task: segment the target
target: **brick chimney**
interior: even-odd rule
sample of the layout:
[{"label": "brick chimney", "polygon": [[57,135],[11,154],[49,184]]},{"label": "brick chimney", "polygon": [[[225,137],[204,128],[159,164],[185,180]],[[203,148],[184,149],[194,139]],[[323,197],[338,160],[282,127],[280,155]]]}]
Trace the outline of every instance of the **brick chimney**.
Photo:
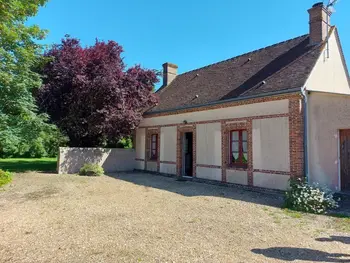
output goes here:
[{"label": "brick chimney", "polygon": [[177,72],[178,66],[174,64],[170,63],[164,63],[163,66],[163,86],[167,86],[176,78],[177,74]]},{"label": "brick chimney", "polygon": [[309,14],[310,33],[310,44],[314,45],[323,42],[327,37],[328,32],[330,23],[330,16],[331,14],[323,4],[324,3],[321,2],[314,4],[312,8],[308,10]]}]

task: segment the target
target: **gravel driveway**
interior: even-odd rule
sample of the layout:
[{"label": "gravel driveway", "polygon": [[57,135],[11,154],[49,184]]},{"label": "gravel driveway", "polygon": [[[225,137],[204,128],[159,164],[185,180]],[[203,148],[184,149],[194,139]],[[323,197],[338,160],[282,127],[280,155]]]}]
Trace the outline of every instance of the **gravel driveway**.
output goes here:
[{"label": "gravel driveway", "polygon": [[0,192],[0,262],[140,262],[281,262],[297,260],[295,262],[350,262],[350,234],[347,227],[341,219],[287,212],[280,209],[281,199],[275,196],[245,191],[240,189],[190,182],[180,182],[170,178],[146,174],[119,174],[112,177],[105,176],[98,178],[34,173],[16,174],[13,183]]}]

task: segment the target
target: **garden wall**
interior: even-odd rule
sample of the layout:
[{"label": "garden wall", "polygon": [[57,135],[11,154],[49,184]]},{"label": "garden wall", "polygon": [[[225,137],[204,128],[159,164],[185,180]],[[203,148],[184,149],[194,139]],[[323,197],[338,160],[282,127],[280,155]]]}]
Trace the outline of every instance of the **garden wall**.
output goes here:
[{"label": "garden wall", "polygon": [[81,167],[86,163],[95,163],[100,165],[103,167],[104,171],[108,173],[122,171],[130,171],[134,170],[135,166],[135,157],[136,157],[134,149],[116,149],[94,148],[76,148],[60,147],[60,150],[58,162],[58,174],[71,174],[78,173]]}]

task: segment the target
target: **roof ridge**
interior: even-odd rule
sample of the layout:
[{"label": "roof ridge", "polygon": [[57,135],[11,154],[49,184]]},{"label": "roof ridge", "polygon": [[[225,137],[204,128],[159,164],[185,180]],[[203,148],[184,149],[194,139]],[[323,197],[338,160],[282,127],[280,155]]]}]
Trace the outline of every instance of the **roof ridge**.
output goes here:
[{"label": "roof ridge", "polygon": [[234,57],[217,62],[195,69],[179,74],[178,76],[181,76],[192,72],[210,67],[218,64],[222,63],[239,58],[245,56],[249,54],[252,54],[263,50],[269,48],[279,45],[301,38],[305,38],[309,36],[309,34],[306,34],[293,38],[283,41],[261,48],[248,52],[238,55]]}]

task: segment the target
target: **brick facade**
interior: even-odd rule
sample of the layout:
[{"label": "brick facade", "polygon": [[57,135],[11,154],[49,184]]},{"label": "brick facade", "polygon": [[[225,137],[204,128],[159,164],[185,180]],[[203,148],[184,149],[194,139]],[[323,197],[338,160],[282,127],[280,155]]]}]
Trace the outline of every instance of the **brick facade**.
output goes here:
[{"label": "brick facade", "polygon": [[[177,153],[176,166],[177,176],[180,176],[182,172],[182,136],[187,132],[193,132],[193,177],[196,177],[196,167],[201,167],[221,169],[222,173],[222,182],[227,182],[226,171],[231,170],[246,171],[248,178],[248,185],[253,186],[253,173],[257,172],[275,174],[288,175],[292,177],[300,177],[304,175],[304,141],[303,104],[303,97],[300,93],[286,94],[270,97],[261,98],[231,103],[223,105],[216,105],[203,108],[182,110],[177,113],[199,111],[227,107],[263,102],[287,99],[289,100],[289,112],[284,114],[277,114],[261,116],[257,116],[229,119],[194,122],[187,124],[174,123],[162,126],[146,127],[146,160],[148,160],[151,134],[158,134],[158,140],[160,140],[160,131],[161,127],[177,126],[177,142],[176,149]],[[288,117],[289,121],[290,147],[290,172],[253,169],[253,145],[252,124],[254,119],[278,118],[276,117]],[[221,166],[202,164],[196,164],[196,124],[216,123],[221,122],[221,135],[222,161]],[[229,165],[229,143],[230,130],[243,129],[247,130],[248,136],[248,161],[247,168],[236,168]],[[164,116],[164,114],[153,114],[147,117]],[[157,162],[159,171],[160,161],[158,156]],[[162,142],[158,141],[158,148]],[[175,164],[175,162],[165,162],[171,164]],[[172,112],[170,115],[175,114]]]},{"label": "brick facade", "polygon": [[304,111],[303,106],[303,102],[301,97],[294,97],[289,100],[289,121],[290,143],[290,166],[291,177],[302,177],[304,174],[304,122],[303,113]]}]

